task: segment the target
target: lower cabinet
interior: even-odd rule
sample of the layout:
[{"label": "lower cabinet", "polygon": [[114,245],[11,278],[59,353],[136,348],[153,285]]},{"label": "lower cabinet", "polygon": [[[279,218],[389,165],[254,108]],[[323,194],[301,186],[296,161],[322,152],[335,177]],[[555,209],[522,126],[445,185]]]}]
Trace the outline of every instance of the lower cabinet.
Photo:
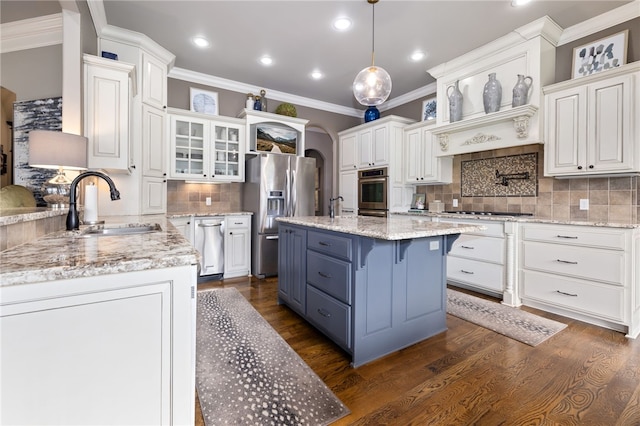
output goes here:
[{"label": "lower cabinet", "polygon": [[192,228],[193,218],[192,216],[187,216],[185,217],[179,217],[171,218],[170,221],[187,240],[193,244]]},{"label": "lower cabinet", "polygon": [[225,216],[225,222],[224,245],[224,278],[228,278],[251,275],[251,216],[247,215],[239,216]]},{"label": "lower cabinet", "polygon": [[587,322],[625,332],[630,337],[637,337],[640,333],[640,279],[637,267],[640,262],[640,237],[636,229],[527,223],[522,225],[521,297],[524,304],[557,313]]},{"label": "lower cabinet", "polygon": [[94,424],[98,422],[111,425],[134,424],[194,424],[195,351],[195,301],[196,269],[194,265],[170,268],[47,282],[0,288],[0,345],[2,349],[0,360],[1,411],[0,424]]},{"label": "lower cabinet", "polygon": [[396,241],[383,240],[281,223],[279,238],[279,302],[289,306],[352,356],[352,365],[356,367],[425,339],[446,330],[445,256],[450,237],[443,236]]}]

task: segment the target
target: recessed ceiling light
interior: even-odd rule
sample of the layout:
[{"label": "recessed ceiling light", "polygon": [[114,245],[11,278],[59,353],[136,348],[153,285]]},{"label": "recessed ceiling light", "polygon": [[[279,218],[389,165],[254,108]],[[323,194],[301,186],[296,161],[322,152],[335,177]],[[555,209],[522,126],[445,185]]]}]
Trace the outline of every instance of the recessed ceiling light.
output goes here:
[{"label": "recessed ceiling light", "polygon": [[352,23],[352,22],[349,18],[343,17],[339,17],[341,18],[338,18],[333,21],[333,28],[339,31],[344,31],[351,27]]},{"label": "recessed ceiling light", "polygon": [[266,56],[261,57],[260,59],[260,63],[266,66],[272,65],[273,61],[271,57],[264,55]]},{"label": "recessed ceiling light", "polygon": [[196,36],[192,38],[192,42],[197,46],[203,48],[208,47],[209,45],[209,41],[203,37],[201,36]]},{"label": "recessed ceiling light", "polygon": [[318,70],[315,70],[311,72],[311,77],[316,80],[318,80],[322,78],[323,77],[323,73],[322,72]]},{"label": "recessed ceiling light", "polygon": [[511,5],[514,7],[522,6],[530,2],[532,0],[512,0]]},{"label": "recessed ceiling light", "polygon": [[416,62],[421,60],[425,58],[425,53],[421,51],[416,51],[412,53],[410,57],[412,61]]}]

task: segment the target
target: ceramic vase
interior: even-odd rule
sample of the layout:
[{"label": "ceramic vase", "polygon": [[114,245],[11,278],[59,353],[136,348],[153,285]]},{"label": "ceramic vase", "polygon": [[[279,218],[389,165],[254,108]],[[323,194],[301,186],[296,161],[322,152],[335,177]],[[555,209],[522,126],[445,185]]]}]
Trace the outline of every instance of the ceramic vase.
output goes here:
[{"label": "ceramic vase", "polygon": [[368,107],[364,114],[364,118],[365,122],[368,122],[373,121],[379,118],[380,117],[380,113],[376,106],[372,106],[374,105]]},{"label": "ceramic vase", "polygon": [[532,85],[532,79],[530,76],[526,76],[518,74],[517,77],[517,82],[513,89],[512,107],[516,107],[526,105],[528,101],[529,95],[530,90]]},{"label": "ceramic vase", "polygon": [[499,111],[502,97],[502,88],[500,82],[496,78],[496,73],[491,73],[488,75],[489,79],[484,87],[483,96],[483,101],[484,105],[485,113],[490,113]]},{"label": "ceramic vase", "polygon": [[463,95],[459,89],[459,81],[456,81],[454,85],[448,87],[446,92],[449,102],[449,112],[450,122],[454,122],[462,120]]}]

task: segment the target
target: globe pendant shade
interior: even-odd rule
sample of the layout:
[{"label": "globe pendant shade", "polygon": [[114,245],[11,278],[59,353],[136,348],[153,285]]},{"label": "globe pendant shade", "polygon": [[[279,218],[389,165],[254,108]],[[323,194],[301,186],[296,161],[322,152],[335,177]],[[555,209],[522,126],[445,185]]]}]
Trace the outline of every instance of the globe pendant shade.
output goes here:
[{"label": "globe pendant shade", "polygon": [[387,71],[380,67],[376,66],[369,66],[358,73],[353,83],[353,92],[356,99],[359,103],[366,106],[379,105],[386,101],[390,94],[392,88],[392,84],[390,76]]}]

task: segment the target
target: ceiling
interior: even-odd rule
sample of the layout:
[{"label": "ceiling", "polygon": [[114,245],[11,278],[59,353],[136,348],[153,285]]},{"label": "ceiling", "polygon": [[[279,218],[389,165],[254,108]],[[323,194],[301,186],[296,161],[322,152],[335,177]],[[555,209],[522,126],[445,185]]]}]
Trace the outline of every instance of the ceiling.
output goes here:
[{"label": "ceiling", "polygon": [[[371,63],[372,33],[372,6],[365,0],[333,1],[329,0],[267,1],[220,1],[90,0],[94,3],[102,3],[107,24],[144,34],[176,56],[175,67],[247,84],[267,91],[267,95],[280,92],[324,102],[342,107],[363,109],[352,96],[351,85],[356,74]],[[518,8],[512,7],[510,0],[476,1],[448,1],[425,0],[419,1],[381,0],[375,6],[375,64],[388,70],[394,85],[388,103],[399,97],[423,97],[428,94],[420,91],[435,81],[426,70],[468,52],[539,18],[547,15],[564,29],[631,2],[627,1],[560,1],[538,0]],[[339,32],[332,28],[332,20],[342,15],[354,21],[351,30]],[[196,35],[204,36],[211,42],[210,48],[201,49],[194,46],[190,38]],[[412,63],[409,57],[417,49],[427,54],[424,60]],[[273,64],[267,68],[257,61],[263,54],[273,58]],[[317,69],[325,75],[321,80],[311,80],[310,73]]]}]

